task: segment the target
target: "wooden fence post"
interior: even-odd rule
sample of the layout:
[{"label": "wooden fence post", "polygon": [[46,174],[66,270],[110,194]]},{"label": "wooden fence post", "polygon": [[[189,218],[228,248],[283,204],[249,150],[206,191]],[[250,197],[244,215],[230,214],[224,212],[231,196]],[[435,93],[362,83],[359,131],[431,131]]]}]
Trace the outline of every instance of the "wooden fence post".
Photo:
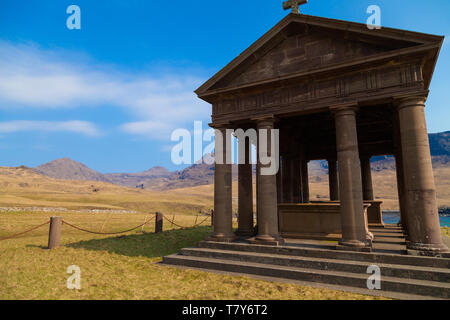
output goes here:
[{"label": "wooden fence post", "polygon": [[60,242],[62,225],[62,217],[51,217],[50,220],[49,234],[48,245],[48,249],[51,249],[56,248],[60,246]]},{"label": "wooden fence post", "polygon": [[211,226],[214,226],[214,210],[211,209]]},{"label": "wooden fence post", "polygon": [[155,225],[155,233],[158,233],[163,232],[163,214],[159,212],[156,212]]}]

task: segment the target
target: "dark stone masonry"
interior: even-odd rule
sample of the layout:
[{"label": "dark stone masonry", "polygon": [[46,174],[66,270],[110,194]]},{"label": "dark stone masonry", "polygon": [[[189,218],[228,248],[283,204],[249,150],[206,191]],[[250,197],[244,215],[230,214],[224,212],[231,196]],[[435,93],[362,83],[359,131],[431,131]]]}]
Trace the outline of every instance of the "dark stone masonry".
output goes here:
[{"label": "dark stone masonry", "polygon": [[[293,11],[196,91],[198,97],[212,105],[212,127],[227,135],[227,129],[279,129],[280,169],[276,175],[261,175],[262,164],[258,158],[256,185],[256,217],[257,233],[253,232],[252,170],[248,163],[238,165],[239,215],[237,233],[232,230],[232,195],[231,164],[215,164],[214,231],[207,241],[199,244],[200,248],[183,250],[180,255],[165,257],[164,263],[274,277],[366,288],[366,268],[371,263],[393,263],[381,271],[394,277],[383,282],[384,290],[429,296],[449,298],[450,261],[447,247],[444,243],[441,234],[425,115],[426,102],[432,77],[444,37],[388,28],[370,30],[363,24],[298,14],[296,4],[306,1],[291,1],[286,6],[294,5]],[[384,226],[380,201],[374,201],[370,162],[373,156],[395,156],[401,221],[399,226]],[[309,201],[308,161],[328,160],[330,201]],[[407,266],[422,267],[415,273]],[[249,143],[245,137],[239,143]]]}]

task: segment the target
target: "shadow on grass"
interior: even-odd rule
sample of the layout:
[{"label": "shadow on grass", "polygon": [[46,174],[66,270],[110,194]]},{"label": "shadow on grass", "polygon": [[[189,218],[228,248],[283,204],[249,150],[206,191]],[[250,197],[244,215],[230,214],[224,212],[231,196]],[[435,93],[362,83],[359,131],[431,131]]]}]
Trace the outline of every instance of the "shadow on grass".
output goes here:
[{"label": "shadow on grass", "polygon": [[42,245],[36,245],[28,244],[24,247],[29,248],[36,248],[46,250],[48,250],[48,246]]},{"label": "shadow on grass", "polygon": [[196,246],[198,242],[205,239],[211,232],[213,228],[204,226],[192,229],[174,230],[166,231],[162,233],[155,234],[155,233],[132,235],[120,236],[102,239],[95,239],[68,244],[67,243],[66,247],[77,249],[83,248],[87,250],[102,251],[133,257],[141,256],[151,258],[161,257],[178,252],[183,248]]}]

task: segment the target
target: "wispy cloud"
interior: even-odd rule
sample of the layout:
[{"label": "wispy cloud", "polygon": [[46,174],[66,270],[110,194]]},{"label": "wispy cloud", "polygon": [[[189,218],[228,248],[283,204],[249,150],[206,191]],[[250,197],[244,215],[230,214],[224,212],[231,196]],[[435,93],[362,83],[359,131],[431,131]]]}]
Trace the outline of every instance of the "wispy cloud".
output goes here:
[{"label": "wispy cloud", "polygon": [[168,134],[173,128],[171,123],[158,122],[154,121],[138,121],[136,122],[132,122],[126,123],[120,126],[120,129],[124,132],[131,134],[137,135],[141,135],[160,140],[161,139],[168,139]]},{"label": "wispy cloud", "polygon": [[16,121],[0,122],[0,133],[5,133],[28,132],[32,131],[37,132],[68,132],[80,134],[91,137],[98,136],[101,134],[100,130],[93,124],[89,122],[83,121],[63,121],[59,122],[55,121],[23,121]]},{"label": "wispy cloud", "polygon": [[29,44],[13,44],[0,40],[0,108],[66,109],[84,107],[97,107],[112,106],[124,108],[129,112],[131,116],[136,118],[136,122],[124,124],[121,128],[125,133],[145,135],[151,138],[158,138],[169,139],[170,131],[185,123],[190,123],[194,120],[206,120],[209,115],[209,109],[207,105],[196,97],[193,91],[204,80],[197,77],[171,73],[159,76],[146,73],[137,74],[132,72],[124,72],[117,67],[103,65],[86,58],[79,59],[79,57],[63,51],[44,50]]}]

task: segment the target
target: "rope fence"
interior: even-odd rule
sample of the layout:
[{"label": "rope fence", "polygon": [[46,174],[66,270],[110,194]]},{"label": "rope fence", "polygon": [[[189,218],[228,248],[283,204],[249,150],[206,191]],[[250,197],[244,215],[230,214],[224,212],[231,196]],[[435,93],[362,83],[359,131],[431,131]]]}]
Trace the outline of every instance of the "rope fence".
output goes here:
[{"label": "rope fence", "polygon": [[[115,232],[99,232],[83,228],[70,223],[62,219],[62,217],[51,217],[49,221],[32,228],[10,236],[0,238],[0,241],[16,238],[31,232],[47,225],[50,225],[49,230],[49,236],[48,249],[59,248],[62,224],[77,230],[91,234],[102,235],[115,235],[127,233],[139,229],[139,227],[144,234],[143,227],[155,219],[155,233],[163,232],[163,219],[170,223],[172,228],[174,226],[180,228],[179,230],[192,229],[203,225],[207,220],[211,219],[211,225],[213,225],[213,218],[214,212],[211,210],[211,214],[206,217],[201,222],[197,223],[199,215],[197,215],[193,226],[182,226],[174,222],[176,215],[173,215],[172,220],[171,220],[161,213],[156,212],[154,216],[138,226],[126,230]],[[103,223],[101,230],[103,230],[104,225]]]},{"label": "rope fence", "polygon": [[154,219],[155,219],[155,215],[154,217],[148,220],[142,224],[133,228],[127,230],[116,232],[107,233],[105,232],[98,232],[85,229],[71,224],[64,220],[62,220],[62,224],[64,224],[75,229],[88,233],[100,235],[114,235],[121,234],[133,231],[144,226],[150,222]]},{"label": "rope fence", "polygon": [[[164,216],[163,217],[164,219],[169,222],[173,225],[182,229],[188,229],[197,227],[201,225],[211,217],[207,217],[199,223],[189,227],[182,226],[175,223],[174,222],[174,218],[171,220],[170,220]],[[198,216],[197,217],[198,219]]]},{"label": "rope fence", "polygon": [[42,227],[48,224],[50,224],[50,221],[48,221],[44,223],[27,230],[10,236],[0,238],[0,241],[16,238],[22,235],[29,233]]}]

